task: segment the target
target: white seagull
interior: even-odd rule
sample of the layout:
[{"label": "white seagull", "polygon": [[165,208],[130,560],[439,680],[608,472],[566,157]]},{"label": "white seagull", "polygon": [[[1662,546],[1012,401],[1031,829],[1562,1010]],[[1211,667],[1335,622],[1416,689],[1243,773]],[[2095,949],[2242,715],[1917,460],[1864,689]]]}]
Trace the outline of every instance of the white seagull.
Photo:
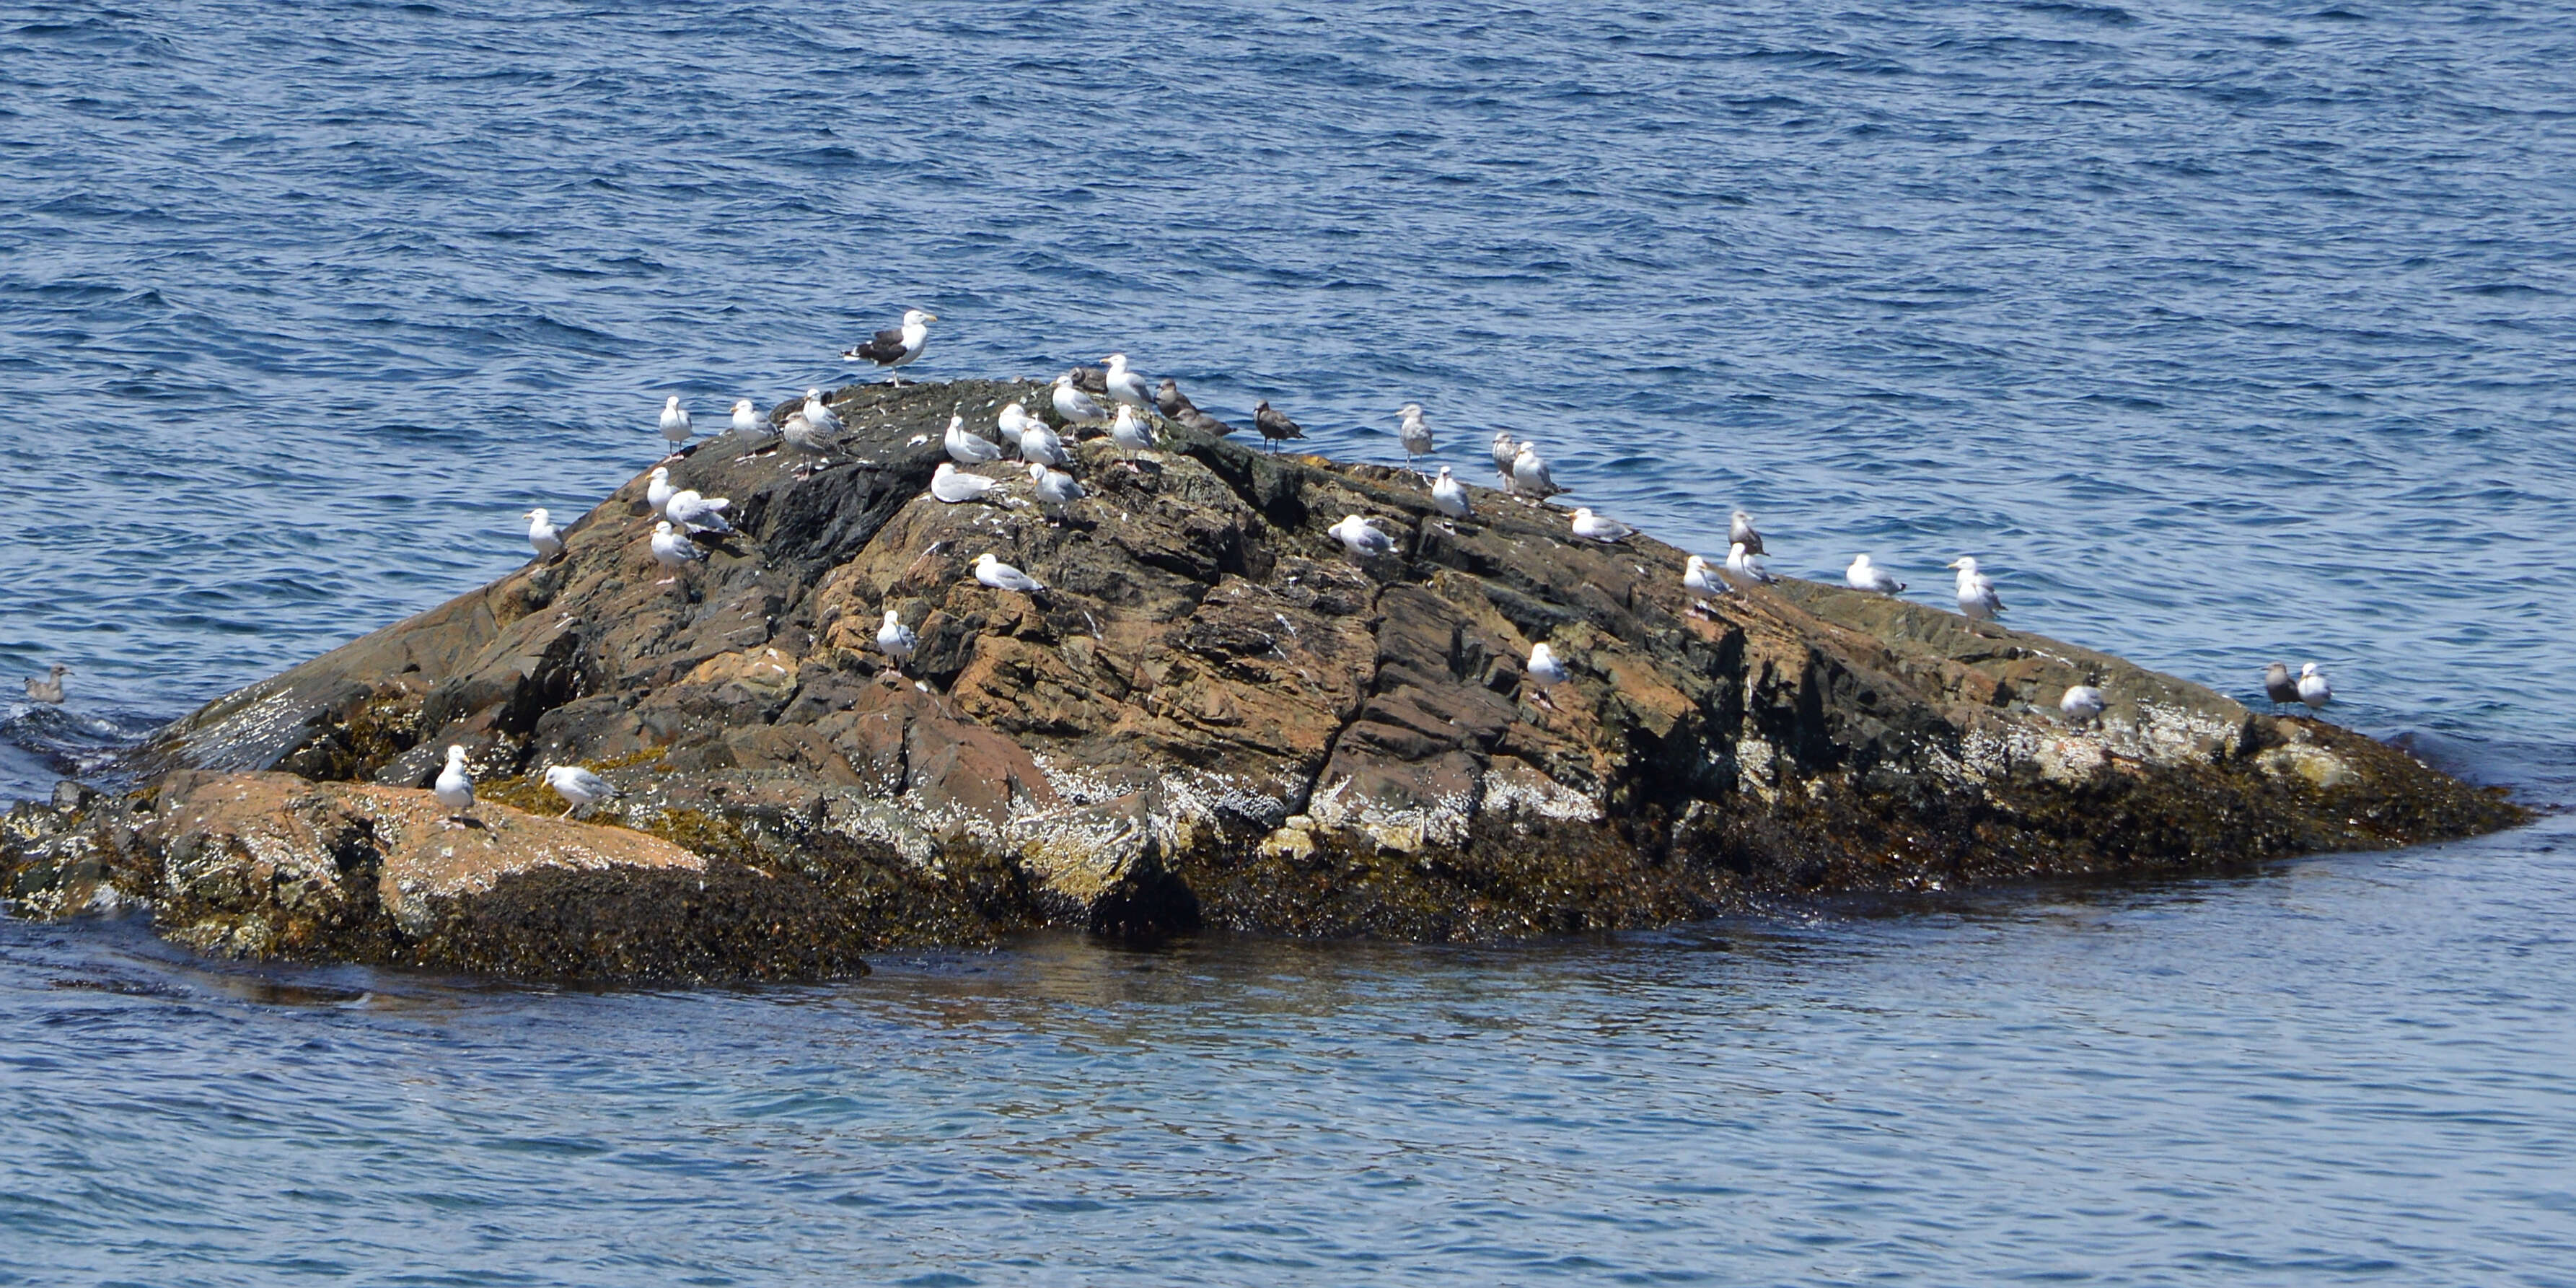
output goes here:
[{"label": "white seagull", "polygon": [[528,519],[527,540],[540,557],[550,559],[565,549],[559,528],[550,521],[547,509],[540,507],[527,512],[522,517]]},{"label": "white seagull", "polygon": [[1760,584],[1768,584],[1776,580],[1762,565],[1759,557],[1751,552],[1741,543],[1731,543],[1725,566],[1729,572]]},{"label": "white seagull", "polygon": [[943,503],[954,504],[984,499],[988,494],[1002,487],[1000,480],[961,471],[952,462],[941,462],[935,472],[929,489],[932,496]]},{"label": "white seagull", "polygon": [[724,517],[724,512],[731,504],[728,498],[705,498],[693,489],[684,489],[670,495],[664,510],[666,517],[686,531],[710,531],[730,535],[736,531]]},{"label": "white seagull", "polygon": [[1109,438],[1126,453],[1132,467],[1134,453],[1153,449],[1156,443],[1150,428],[1134,407],[1122,402],[1110,427]]},{"label": "white seagull", "polygon": [[[912,362],[920,356],[926,344],[927,323],[938,320],[936,316],[919,309],[907,309],[899,327],[877,332],[869,341],[842,353],[844,361],[871,361],[890,371]],[[891,382],[900,385],[899,375],[890,375]]]},{"label": "white seagull", "polygon": [[2332,700],[2332,691],[2326,675],[2316,662],[2303,664],[2298,680],[2297,689],[2299,699],[2313,711],[2320,710]]},{"label": "white seagull", "polygon": [[1024,459],[1030,462],[1051,466],[1062,466],[1069,463],[1070,457],[1060,436],[1036,417],[1030,417],[1025,420],[1017,445]]},{"label": "white seagull", "polygon": [[767,436],[765,423],[750,398],[737,399],[731,409],[731,429],[748,442],[755,442]]},{"label": "white seagull", "polygon": [[879,650],[893,659],[898,669],[908,664],[917,649],[918,639],[916,631],[901,622],[897,610],[888,607],[884,612],[881,626],[875,637]]},{"label": "white seagull", "polygon": [[1430,454],[1434,449],[1434,440],[1423,418],[1422,408],[1416,403],[1408,403],[1399,409],[1399,440],[1407,455],[1409,468],[1416,457]]},{"label": "white seagull", "polygon": [[1578,507],[1572,512],[1571,531],[1576,537],[1604,543],[1616,543],[1633,534],[1635,530],[1629,525],[1595,515],[1588,507]]},{"label": "white seagull", "polygon": [[689,413],[680,406],[680,399],[676,394],[668,397],[659,419],[661,433],[672,446],[672,456],[677,457],[680,447],[688,442],[693,433],[693,424]]},{"label": "white seagull", "polygon": [[1986,621],[2006,611],[1990,578],[1980,573],[1975,558],[1964,556],[1945,566],[1957,570],[1956,596],[1961,613],[1974,621]]},{"label": "white seagull", "polygon": [[1106,365],[1105,385],[1108,395],[1117,403],[1143,411],[1153,410],[1155,406],[1153,391],[1145,377],[1128,369],[1128,358],[1122,353],[1112,353],[1102,360]]},{"label": "white seagull", "polygon": [[1071,474],[1050,468],[1047,464],[1033,460],[1029,464],[1030,474],[1035,486],[1035,491],[1042,507],[1060,514],[1066,511],[1072,503],[1086,496],[1087,492]]},{"label": "white seagull", "polygon": [[1003,408],[997,419],[997,430],[1003,441],[1015,450],[1019,449],[1025,429],[1030,419],[1023,404],[1015,401]]},{"label": "white seagull", "polygon": [[1452,475],[1450,467],[1443,465],[1430,488],[1431,499],[1436,509],[1454,519],[1471,517],[1473,512],[1466,489]]},{"label": "white seagull", "polygon": [[1508,430],[1496,430],[1492,441],[1491,456],[1503,487],[1508,493],[1512,488],[1512,467],[1520,447]]},{"label": "white seagull", "polygon": [[1014,567],[1000,562],[993,553],[987,552],[978,556],[975,565],[975,576],[979,583],[990,588],[1033,594],[1044,591],[1046,587],[1042,582]]},{"label": "white seagull", "polygon": [[542,774],[543,782],[569,803],[559,818],[568,817],[577,809],[621,794],[620,790],[595,773],[583,767],[567,765],[550,767]]},{"label": "white seagull", "polygon": [[[671,522],[666,519],[657,523],[650,543],[653,557],[664,566],[677,570],[705,557],[703,552],[685,536],[675,531]],[[656,583],[658,585],[673,584],[678,580],[676,576]]]},{"label": "white seagull", "polygon": [[1855,589],[1894,597],[1905,589],[1905,585],[1885,569],[1874,564],[1867,553],[1858,554],[1846,570],[1846,584]]},{"label": "white seagull", "polygon": [[1366,523],[1360,516],[1352,514],[1328,528],[1328,533],[1338,539],[1353,556],[1364,558],[1393,554],[1397,543],[1389,534]]},{"label": "white seagull", "polygon": [[2089,685],[2075,685],[2067,689],[2061,699],[2060,710],[2070,722],[2080,724],[2097,721],[2106,707],[2106,697],[2099,688]]},{"label": "white seagull", "polygon": [[470,822],[470,811],[474,798],[474,782],[466,767],[467,752],[461,745],[450,745],[447,749],[445,766],[434,781],[433,794],[440,804],[451,812],[443,826],[452,826],[460,820]]},{"label": "white seagull", "polygon": [[1694,554],[1687,559],[1682,578],[1683,588],[1702,599],[1727,594],[1730,588],[1719,578],[1712,574],[1708,561],[1702,556]]},{"label": "white seagull", "polygon": [[649,473],[646,498],[653,513],[659,516],[665,516],[668,502],[677,490],[669,481],[667,466],[657,466]]},{"label": "white seagull", "polygon": [[1075,375],[1069,371],[1055,380],[1052,396],[1053,407],[1067,426],[1096,423],[1106,418],[1099,404],[1087,394],[1075,387]]},{"label": "white seagull", "polygon": [[1542,503],[1549,497],[1565,490],[1554,484],[1547,465],[1537,452],[1533,443],[1523,441],[1519,446],[1510,469],[1513,491]]},{"label": "white seagull", "polygon": [[835,434],[844,428],[843,423],[836,413],[832,411],[822,397],[819,389],[809,387],[801,414],[805,420],[817,434]]},{"label": "white seagull", "polygon": [[1004,451],[998,443],[964,429],[962,415],[952,415],[945,434],[944,445],[949,456],[959,464],[979,464],[999,460]]},{"label": "white seagull", "polygon": [[1532,695],[1534,701],[1553,709],[1553,703],[1546,697],[1546,690],[1564,683],[1570,675],[1561,660],[1555,657],[1547,643],[1541,641],[1533,644],[1527,661],[1526,674],[1540,686]]}]

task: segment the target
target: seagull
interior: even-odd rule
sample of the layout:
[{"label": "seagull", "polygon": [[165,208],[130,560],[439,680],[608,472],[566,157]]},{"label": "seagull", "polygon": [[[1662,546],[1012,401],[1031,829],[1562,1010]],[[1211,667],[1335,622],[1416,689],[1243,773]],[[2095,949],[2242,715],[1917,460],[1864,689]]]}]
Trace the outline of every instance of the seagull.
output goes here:
[{"label": "seagull", "polygon": [[1408,468],[1416,457],[1430,454],[1434,448],[1433,437],[1424,422],[1422,409],[1418,403],[1407,403],[1400,408],[1399,440],[1408,458]]},{"label": "seagull", "polygon": [[681,407],[679,397],[673,394],[667,399],[659,421],[661,433],[671,444],[673,449],[669,459],[676,459],[680,454],[680,447],[688,442],[693,433],[693,424],[689,413]]},{"label": "seagull", "polygon": [[1051,466],[1063,466],[1071,460],[1061,438],[1056,432],[1035,417],[1027,417],[1017,444],[1024,461]]},{"label": "seagull", "polygon": [[[904,314],[899,328],[878,331],[868,342],[845,351],[842,355],[844,361],[869,360],[890,371],[912,362],[920,356],[926,343],[927,323],[938,320],[936,316],[918,309],[909,309]],[[891,384],[901,385],[900,376],[890,375]]]},{"label": "seagull", "polygon": [[[690,563],[703,559],[705,555],[696,545],[675,530],[667,519],[657,523],[651,541],[651,551],[656,561],[675,570],[684,568]],[[677,580],[676,575],[655,584],[674,584]]]},{"label": "seagull", "polygon": [[1072,378],[1075,387],[1081,391],[1099,397],[1107,397],[1106,372],[1101,367],[1077,366],[1068,373]]},{"label": "seagull", "polygon": [[646,498],[651,509],[657,516],[665,516],[667,504],[676,491],[669,480],[667,466],[657,466],[649,473]]},{"label": "seagull", "polygon": [[1766,553],[1761,535],[1754,529],[1750,514],[1742,511],[1734,511],[1731,517],[1729,543],[1744,545],[1750,554],[1759,555]]},{"label": "seagull", "polygon": [[964,429],[962,415],[952,415],[945,432],[944,445],[950,458],[960,464],[978,464],[999,460],[1003,453],[1002,447],[993,441]]},{"label": "seagull", "polygon": [[1526,666],[1527,675],[1541,687],[1531,695],[1534,701],[1553,710],[1553,704],[1546,696],[1546,690],[1563,683],[1569,678],[1569,673],[1561,661],[1554,656],[1548,644],[1543,641],[1533,644]]},{"label": "seagull", "polygon": [[1763,566],[1758,556],[1747,550],[1743,543],[1731,543],[1725,566],[1729,572],[1760,584],[1771,584],[1775,579]]},{"label": "seagull", "polygon": [[1707,560],[1702,556],[1694,554],[1687,559],[1681,582],[1687,591],[1703,599],[1727,594],[1730,589],[1723,580],[1713,575]]},{"label": "seagull", "polygon": [[1024,404],[1015,401],[1004,408],[997,418],[997,430],[1003,441],[1015,450],[1019,449],[1024,431],[1029,421]]},{"label": "seagull", "polygon": [[1155,398],[1156,409],[1165,419],[1194,430],[1220,436],[1232,434],[1236,427],[1206,414],[1180,392],[1174,379],[1166,377],[1158,387]]},{"label": "seagull", "polygon": [[766,436],[764,422],[751,399],[744,398],[736,400],[731,409],[731,429],[747,441],[755,441]]},{"label": "seagull", "polygon": [[565,550],[560,529],[550,521],[547,509],[540,507],[527,512],[522,517],[528,519],[527,539],[540,557],[549,559]]},{"label": "seagull", "polygon": [[897,610],[889,608],[884,611],[882,624],[875,638],[878,649],[892,658],[898,670],[908,664],[917,649],[918,641],[917,631],[901,623]]},{"label": "seagull", "polygon": [[2313,711],[2322,710],[2332,699],[2332,691],[2326,675],[2317,663],[2311,662],[2303,665],[2297,684],[2297,696]]},{"label": "seagull", "polygon": [[1042,582],[1014,567],[1000,562],[993,553],[987,552],[978,556],[975,565],[975,575],[978,582],[986,587],[1028,594],[1043,592],[1046,588]]},{"label": "seagull", "polygon": [[1157,445],[1149,427],[1133,406],[1122,402],[1109,431],[1110,439],[1128,454],[1129,465],[1134,466],[1133,454],[1138,451],[1151,450]]},{"label": "seagull", "polygon": [[1430,488],[1431,499],[1436,509],[1454,519],[1471,517],[1473,512],[1466,489],[1452,475],[1451,467],[1443,465]]},{"label": "seagull", "polygon": [[1856,555],[1846,572],[1846,584],[1857,590],[1893,596],[1906,589],[1905,584],[1884,569],[1874,564],[1867,553]]},{"label": "seagull", "polygon": [[447,747],[445,766],[435,779],[433,793],[438,802],[452,813],[442,826],[452,826],[461,821],[471,823],[470,809],[474,799],[473,780],[466,767],[467,752],[460,744]]},{"label": "seagull", "polygon": [[2300,700],[2299,686],[2286,665],[2276,661],[2269,664],[2264,675],[2264,684],[2267,697],[2274,703],[2276,711],[2288,703]]},{"label": "seagull", "polygon": [[1533,443],[1523,441],[1519,446],[1510,469],[1513,492],[1531,497],[1542,505],[1546,498],[1566,490],[1554,484],[1547,465],[1537,452]]},{"label": "seagull", "polygon": [[[810,418],[809,413],[814,404],[809,402],[806,409],[790,415],[780,426],[781,435],[786,444],[801,453],[828,457],[833,449],[828,437],[831,432]],[[799,478],[809,477],[822,462],[807,462],[800,465],[795,475]]]},{"label": "seagull", "polygon": [[1571,528],[1574,536],[1607,544],[1614,544],[1633,534],[1635,530],[1629,525],[1597,516],[1587,507],[1577,507],[1572,513]]},{"label": "seagull", "polygon": [[26,698],[39,703],[60,705],[65,699],[64,678],[73,669],[66,665],[57,663],[50,667],[46,678],[26,678],[23,682]]},{"label": "seagull", "polygon": [[1354,557],[1364,558],[1393,554],[1397,546],[1394,538],[1385,532],[1366,523],[1360,516],[1352,514],[1330,527],[1327,532],[1338,539]]},{"label": "seagull", "polygon": [[1957,569],[1957,600],[1961,613],[1974,621],[1989,620],[2005,611],[1991,579],[1980,573],[1975,558],[1963,556],[1945,567]]},{"label": "seagull", "polygon": [[844,428],[843,423],[822,398],[819,389],[809,388],[802,410],[803,419],[819,434],[837,433]]},{"label": "seagull", "polygon": [[1508,430],[1497,430],[1492,441],[1491,455],[1505,491],[1512,489],[1512,468],[1520,447]]},{"label": "seagull", "polygon": [[1302,431],[1298,425],[1283,414],[1276,411],[1264,400],[1257,404],[1255,412],[1255,427],[1275,453],[1278,441],[1304,438]]},{"label": "seagull", "polygon": [[1003,486],[999,480],[959,470],[953,463],[941,461],[928,488],[932,496],[943,503],[953,504],[984,499],[987,494]]},{"label": "seagull", "polygon": [[1052,398],[1053,406],[1059,416],[1068,426],[1100,422],[1106,417],[1098,403],[1075,386],[1075,374],[1069,371],[1055,380]]},{"label": "seagull", "polygon": [[2075,685],[2066,690],[2059,705],[2062,713],[2071,723],[2082,724],[2098,721],[2106,706],[2105,696],[2100,689],[2091,685]]},{"label": "seagull", "polygon": [[732,504],[728,498],[705,498],[693,489],[685,489],[671,494],[665,507],[665,516],[685,532],[709,531],[730,535],[736,531],[722,514]]},{"label": "seagull", "polygon": [[1042,506],[1060,514],[1068,510],[1072,503],[1086,496],[1087,492],[1071,474],[1049,468],[1047,464],[1032,460],[1029,467],[1037,496]]},{"label": "seagull", "polygon": [[543,771],[542,780],[569,804],[559,818],[568,818],[575,810],[602,800],[619,796],[623,792],[595,773],[581,766],[552,766]]},{"label": "seagull", "polygon": [[1155,410],[1156,402],[1152,390],[1143,376],[1128,369],[1128,360],[1123,353],[1112,353],[1102,360],[1106,363],[1105,386],[1107,394],[1115,401],[1141,411]]}]

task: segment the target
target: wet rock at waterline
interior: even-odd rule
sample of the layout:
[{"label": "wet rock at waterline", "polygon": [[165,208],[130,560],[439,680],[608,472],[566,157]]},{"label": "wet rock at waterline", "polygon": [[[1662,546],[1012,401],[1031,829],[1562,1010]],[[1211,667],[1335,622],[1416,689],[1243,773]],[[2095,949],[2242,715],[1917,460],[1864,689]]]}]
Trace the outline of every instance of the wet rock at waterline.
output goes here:
[{"label": "wet rock at waterline", "polygon": [[[1047,922],[1138,934],[1211,926],[1305,936],[1486,937],[1653,925],[1813,892],[1906,889],[2039,875],[2195,869],[2293,853],[2414,843],[2510,825],[2520,811],[2370,739],[2308,719],[2279,719],[2105,655],[1885,597],[1789,579],[1698,604],[1680,585],[1685,553],[1640,536],[1616,547],[1572,539],[1563,514],[1478,489],[1472,519],[1445,518],[1413,473],[1260,452],[1177,428],[1133,462],[1102,438],[1078,445],[1085,497],[1060,515],[1034,502],[1024,466],[977,467],[1008,484],[986,501],[944,504],[926,493],[952,407],[983,426],[1010,400],[1046,408],[1043,384],[963,382],[841,390],[832,403],[850,428],[831,466],[800,480],[793,452],[757,453],[727,434],[670,466],[674,485],[733,498],[735,528],[676,573],[653,559],[641,477],[564,531],[565,553],[217,701],[159,733],[134,759],[138,792],[19,808],[0,851],[20,911],[52,916],[115,903],[150,905],[163,932],[212,951],[418,963],[531,975],[710,978],[830,975],[887,946],[967,942]],[[441,829],[425,786],[451,743],[469,749],[484,829]],[[567,762],[591,766],[625,792],[569,821],[538,775]],[[1325,530],[1356,513],[1395,537],[1393,553],[1358,562]],[[428,846],[470,851],[472,879],[403,888]],[[1520,666],[1544,639],[1572,674],[1538,701]],[[2055,703],[2077,681],[2108,695],[2100,721],[2069,728]],[[974,576],[983,553],[1038,577],[1042,593],[990,589]],[[918,640],[903,674],[874,645],[888,609]]]}]

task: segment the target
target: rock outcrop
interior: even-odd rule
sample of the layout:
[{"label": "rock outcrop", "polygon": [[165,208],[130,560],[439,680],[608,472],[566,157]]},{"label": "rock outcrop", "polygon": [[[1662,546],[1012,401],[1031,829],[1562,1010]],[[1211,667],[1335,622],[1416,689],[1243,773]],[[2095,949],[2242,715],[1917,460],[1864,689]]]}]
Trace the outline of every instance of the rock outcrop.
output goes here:
[{"label": "rock outcrop", "polygon": [[[1086,497],[1060,516],[1035,503],[1024,465],[974,467],[1008,483],[987,501],[945,505],[926,492],[952,407],[984,427],[1008,400],[1044,407],[1042,384],[965,382],[840,390],[845,460],[802,478],[794,454],[718,437],[671,467],[674,484],[733,498],[735,535],[700,538],[708,558],[674,576],[653,560],[641,478],[565,530],[566,552],[220,700],[163,731],[136,757],[133,795],[20,808],[0,834],[21,909],[52,913],[117,899],[151,902],[166,932],[213,950],[337,956],[539,974],[712,977],[829,974],[884,946],[973,940],[1043,922],[1143,933],[1209,925],[1291,935],[1496,936],[1653,925],[1814,891],[1901,890],[2014,877],[2197,868],[2317,850],[2397,845],[2507,826],[2520,811],[2372,740],[2315,720],[2261,716],[2218,694],[2085,649],[1842,588],[1787,580],[1698,603],[1679,584],[1684,553],[1639,535],[1615,546],[1572,539],[1563,513],[1476,489],[1474,518],[1444,519],[1410,472],[1267,454],[1179,429],[1132,463],[1101,438],[1078,445]],[[421,792],[450,744],[465,746],[488,798],[552,812],[564,804],[535,780],[551,764],[586,763],[627,791],[586,823],[496,813],[487,834],[460,838]],[[1393,554],[1356,560],[1325,529],[1356,513],[1395,537]],[[984,587],[972,570],[988,551],[1047,583],[1037,595]],[[919,648],[900,675],[873,643],[885,610],[916,630]],[[2097,725],[2069,727],[2055,698],[2086,681],[2111,699]],[[1573,678],[1543,693],[1521,672],[1533,642],[1548,641]]]}]

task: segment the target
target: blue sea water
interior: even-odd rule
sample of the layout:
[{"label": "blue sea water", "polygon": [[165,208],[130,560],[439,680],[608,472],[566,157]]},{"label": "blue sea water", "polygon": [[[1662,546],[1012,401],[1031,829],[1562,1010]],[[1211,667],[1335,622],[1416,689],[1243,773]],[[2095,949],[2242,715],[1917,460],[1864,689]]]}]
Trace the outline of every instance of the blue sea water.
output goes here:
[{"label": "blue sea water", "polygon": [[[702,417],[852,375],[833,355],[911,304],[941,315],[919,376],[1046,373],[1120,349],[1226,416],[1269,398],[1334,456],[1394,460],[1394,407],[1423,402],[1449,462],[1478,479],[1494,427],[1537,438],[1578,501],[1708,550],[1738,505],[1759,515],[1780,572],[1828,577],[1864,549],[1938,603],[1947,559],[1977,554],[2018,623],[2246,695],[2267,660],[2325,662],[2345,720],[2550,807],[2576,796],[2576,565],[2576,15],[2557,5],[2380,3],[1611,6],[367,4],[301,8],[178,0],[152,6],[0,6],[0,677],[76,667],[62,710],[0,698],[0,798],[38,795],[155,722],[518,565],[520,510],[580,511],[659,455],[653,412],[678,392]],[[1651,936],[1474,950],[1202,940],[1148,952],[1067,938],[890,961],[857,984],[745,992],[570,994],[350,970],[232,968],[186,958],[127,922],[0,928],[0,1283],[1615,1282],[2576,1283],[2576,1044],[2566,815],[2503,837],[2185,883],[1989,892],[1943,906],[1838,906]]]}]

